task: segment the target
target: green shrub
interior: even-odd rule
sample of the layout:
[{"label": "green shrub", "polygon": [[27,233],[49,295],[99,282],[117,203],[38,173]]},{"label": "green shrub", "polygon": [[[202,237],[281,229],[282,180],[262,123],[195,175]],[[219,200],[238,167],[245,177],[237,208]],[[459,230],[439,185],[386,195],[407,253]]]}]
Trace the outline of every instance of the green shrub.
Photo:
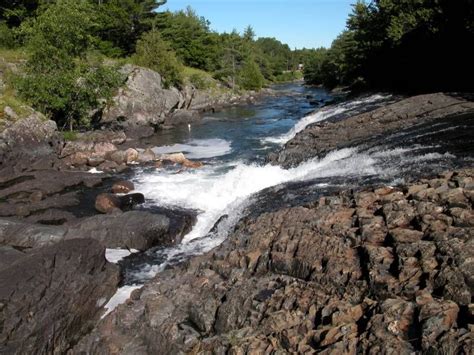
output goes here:
[{"label": "green shrub", "polygon": [[137,41],[136,54],[132,57],[135,64],[146,67],[160,73],[164,80],[165,87],[174,86],[180,86],[183,80],[182,75],[183,68],[176,56],[174,52],[166,41],[163,40],[160,34],[156,31],[151,31],[144,34],[138,42]]},{"label": "green shrub", "polygon": [[303,76],[302,72],[298,71],[288,71],[275,76],[274,81],[277,82],[287,82],[301,79],[304,77]]},{"label": "green shrub", "polygon": [[239,83],[242,88],[248,90],[259,90],[263,87],[265,80],[260,70],[258,65],[254,61],[250,59],[244,65],[240,73]]},{"label": "green shrub", "polygon": [[191,74],[191,75],[189,78],[190,83],[196,88],[206,90],[204,89],[209,89],[211,86],[208,79],[203,75],[198,73],[193,73],[195,74]]},{"label": "green shrub", "polygon": [[0,48],[5,48],[10,49],[15,47],[18,45],[16,40],[16,36],[15,35],[14,30],[10,29],[4,22],[0,22]]},{"label": "green shrub", "polygon": [[44,113],[56,121],[59,127],[69,126],[70,130],[75,125],[90,126],[90,112],[99,107],[103,101],[109,99],[115,90],[122,82],[121,76],[115,68],[106,66],[99,62],[94,62],[87,58],[87,53],[96,39],[91,34],[95,24],[93,10],[88,2],[69,0],[61,0],[49,6],[37,18],[23,23],[21,31],[25,34],[31,55],[26,64],[24,73],[16,78],[14,83],[21,97],[27,101],[36,109]]}]

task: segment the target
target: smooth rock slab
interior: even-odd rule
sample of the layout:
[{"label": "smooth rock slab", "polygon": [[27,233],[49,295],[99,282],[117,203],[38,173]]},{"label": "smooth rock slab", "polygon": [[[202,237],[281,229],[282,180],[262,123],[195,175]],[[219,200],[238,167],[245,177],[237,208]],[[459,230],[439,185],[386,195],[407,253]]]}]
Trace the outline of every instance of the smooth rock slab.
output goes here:
[{"label": "smooth rock slab", "polygon": [[53,246],[38,249],[13,262],[10,266],[0,271],[0,354],[31,354],[64,353],[80,339],[99,318],[104,304],[114,292],[119,280],[118,268],[106,262],[104,255],[104,248],[97,242],[90,239],[76,239],[58,243]]},{"label": "smooth rock slab", "polygon": [[5,245],[21,248],[36,248],[53,245],[68,239],[85,238],[95,239],[108,248],[124,248],[144,250],[157,245],[170,245],[180,241],[182,232],[176,231],[170,231],[170,219],[165,216],[142,211],[130,211],[123,213],[108,215],[99,215],[81,219],[63,226],[49,226],[25,222],[14,219],[0,219],[0,246]]}]

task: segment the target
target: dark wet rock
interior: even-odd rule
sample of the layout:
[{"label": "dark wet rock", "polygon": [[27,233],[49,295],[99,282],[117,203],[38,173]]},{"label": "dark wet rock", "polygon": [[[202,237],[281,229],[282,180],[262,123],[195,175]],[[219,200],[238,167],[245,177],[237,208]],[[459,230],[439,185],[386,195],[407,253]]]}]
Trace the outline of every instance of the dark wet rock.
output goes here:
[{"label": "dark wet rock", "polygon": [[[460,98],[440,93],[414,96],[363,114],[353,116],[343,120],[328,120],[310,125],[285,144],[284,148],[277,154],[273,154],[267,158],[274,163],[288,168],[314,157],[321,157],[333,150],[353,146],[377,138],[381,133],[385,135],[424,123],[433,122],[438,119],[469,113],[474,114],[474,103]],[[425,191],[432,194],[434,190]]]},{"label": "dark wet rock", "polygon": [[125,304],[113,312],[74,348],[74,353],[202,353],[219,351],[223,353],[270,353],[274,352],[313,353],[374,353],[384,352],[406,354],[444,349],[453,353],[469,353],[472,348],[472,317],[468,316],[473,292],[472,226],[453,226],[455,216],[472,211],[472,204],[449,208],[455,196],[457,202],[466,190],[455,180],[459,175],[466,178],[474,176],[474,171],[469,169],[440,177],[433,185],[449,188],[435,199],[429,194],[415,196],[419,191],[429,189],[429,184],[416,191],[409,186],[398,189],[380,187],[357,192],[345,191],[310,202],[306,205],[284,208],[248,216],[240,221],[234,231],[224,243],[210,252],[159,274]]},{"label": "dark wet rock", "polygon": [[136,206],[145,202],[145,198],[143,194],[139,193],[132,193],[122,196],[120,196],[120,206],[122,210],[127,210],[132,209]]},{"label": "dark wet rock", "polygon": [[115,291],[119,278],[118,268],[114,265],[107,263],[104,256],[104,249],[98,242],[85,239],[76,239],[59,243],[53,246],[38,249],[18,257],[7,267],[0,270],[0,353],[4,354],[49,353],[64,353],[78,342],[98,320],[104,304]]},{"label": "dark wet rock", "polygon": [[133,209],[137,205],[141,204],[145,202],[145,198],[143,194],[139,193],[135,193],[119,196],[109,193],[101,193],[96,197],[95,204],[95,209],[102,213],[113,213],[117,212],[121,210],[128,210]]},{"label": "dark wet rock", "polygon": [[135,189],[134,185],[132,182],[123,180],[121,181],[119,181],[113,184],[112,188],[112,192],[115,193],[127,193]]}]

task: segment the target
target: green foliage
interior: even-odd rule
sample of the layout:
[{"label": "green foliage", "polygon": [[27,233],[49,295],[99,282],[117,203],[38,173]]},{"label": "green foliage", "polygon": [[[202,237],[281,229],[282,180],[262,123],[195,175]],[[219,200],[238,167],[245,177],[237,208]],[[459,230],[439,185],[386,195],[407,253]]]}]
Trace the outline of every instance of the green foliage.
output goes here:
[{"label": "green foliage", "polygon": [[16,79],[15,85],[21,97],[27,101],[36,109],[55,119],[60,127],[71,126],[75,124],[86,126],[90,124],[89,112],[100,106],[101,102],[111,97],[115,89],[123,81],[115,68],[108,67],[92,61],[85,55],[95,41],[92,34],[95,23],[94,13],[90,4],[84,1],[58,0],[55,4],[51,5],[36,18],[32,20],[26,21],[22,24],[22,31],[26,36],[29,49],[31,53],[23,74]]},{"label": "green foliage", "polygon": [[9,28],[5,22],[0,22],[0,48],[4,48],[11,49],[17,47],[18,44],[14,30]]},{"label": "green foliage", "polygon": [[182,66],[177,59],[175,54],[168,43],[164,41],[159,32],[153,30],[143,35],[141,39],[137,43],[136,53],[133,58],[133,61],[138,65],[146,67],[156,71],[162,75],[166,86],[177,85],[181,85],[182,81]]},{"label": "green foliage", "polygon": [[240,77],[239,83],[243,89],[250,90],[259,90],[264,86],[265,80],[261,72],[259,67],[254,60],[250,59],[245,63],[240,72]]},{"label": "green foliage", "polygon": [[291,50],[288,45],[282,43],[274,38],[268,38],[259,38],[256,42],[256,46],[260,52],[260,56],[264,57],[268,61],[269,75],[267,76],[276,76],[287,70],[293,70],[295,65],[295,59]]},{"label": "green foliage", "polygon": [[306,80],[310,83],[321,83],[327,86],[344,85],[361,85],[372,88],[408,91],[464,90],[471,91],[474,87],[474,76],[472,69],[474,55],[468,43],[474,43],[474,7],[471,0],[379,0],[368,3],[360,2],[354,5],[353,11],[347,22],[348,29],[336,40],[322,58],[317,53],[306,69]]},{"label": "green foliage", "polygon": [[25,20],[35,15],[35,13],[42,1],[40,0],[2,0],[0,7],[0,22],[4,22],[10,27],[17,27]]},{"label": "green foliage", "polygon": [[215,70],[219,57],[220,52],[219,43],[219,35],[209,30],[209,23],[204,17],[199,17],[193,9],[189,7],[184,11],[180,11],[173,13],[168,11],[157,15],[155,27],[161,34],[164,39],[168,42],[175,51],[178,57],[185,65],[209,71]]},{"label": "green foliage", "polygon": [[198,69],[189,67],[185,67],[183,73],[185,80],[191,84],[198,89],[202,89],[204,90],[216,87],[216,82],[213,78],[212,75],[205,71]]},{"label": "green foliage", "polygon": [[97,30],[97,34],[100,39],[106,43],[102,45],[107,55],[118,56],[125,54],[131,54],[134,52],[136,43],[141,36],[152,29],[152,25],[156,15],[156,9],[167,1],[145,0],[118,0],[94,1],[90,0],[94,3],[98,3],[97,8],[98,18],[100,25]]},{"label": "green foliage", "polygon": [[276,76],[275,77],[275,82],[281,82],[279,83],[285,82],[289,82],[297,80],[303,79],[303,73],[299,71],[288,71],[286,72],[285,72]]}]

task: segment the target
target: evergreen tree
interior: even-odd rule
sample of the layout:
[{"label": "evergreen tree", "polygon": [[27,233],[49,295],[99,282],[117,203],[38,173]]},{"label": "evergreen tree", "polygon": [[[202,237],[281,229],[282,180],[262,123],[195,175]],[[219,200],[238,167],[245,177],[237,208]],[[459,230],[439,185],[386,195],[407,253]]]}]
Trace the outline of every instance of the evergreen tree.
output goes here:
[{"label": "evergreen tree", "polygon": [[257,63],[253,59],[249,58],[244,64],[240,73],[240,84],[243,89],[250,90],[259,90],[263,87],[265,79],[264,78]]}]

